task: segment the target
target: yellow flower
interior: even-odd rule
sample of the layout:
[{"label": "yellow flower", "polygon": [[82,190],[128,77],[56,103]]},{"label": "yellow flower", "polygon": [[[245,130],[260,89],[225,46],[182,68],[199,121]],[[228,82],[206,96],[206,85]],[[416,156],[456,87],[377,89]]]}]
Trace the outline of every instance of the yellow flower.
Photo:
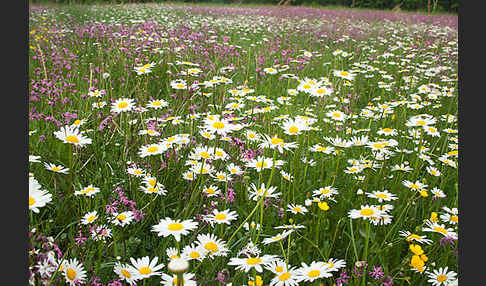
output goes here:
[{"label": "yellow flower", "polygon": [[318,206],[321,210],[326,211],[328,211],[330,207],[329,206],[327,203],[328,202],[318,202]]},{"label": "yellow flower", "polygon": [[432,212],[431,214],[430,221],[434,222],[438,222],[438,216],[436,212]]},{"label": "yellow flower", "polygon": [[423,272],[424,268],[423,267],[425,264],[423,260],[417,255],[413,255],[411,260],[410,265],[411,266],[415,269],[421,272]]},{"label": "yellow flower", "polygon": [[420,255],[424,253],[424,252],[421,247],[420,245],[412,244],[411,243],[409,247],[412,252],[416,255]]},{"label": "yellow flower", "polygon": [[428,194],[426,189],[421,189],[419,192],[421,196],[425,198],[426,197],[428,197]]}]

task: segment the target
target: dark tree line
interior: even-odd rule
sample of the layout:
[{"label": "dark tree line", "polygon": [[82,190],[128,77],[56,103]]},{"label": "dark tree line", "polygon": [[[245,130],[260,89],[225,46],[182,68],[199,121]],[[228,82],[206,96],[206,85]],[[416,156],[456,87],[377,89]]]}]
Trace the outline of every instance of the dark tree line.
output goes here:
[{"label": "dark tree line", "polygon": [[[233,4],[261,4],[290,5],[294,6],[299,5],[313,5],[318,6],[335,5],[348,7],[378,9],[398,9],[412,11],[419,10],[431,12],[441,11],[450,12],[458,12],[459,0],[290,0],[286,1],[278,0],[180,0],[170,2],[187,2],[198,3],[205,2],[210,3]],[[30,0],[31,3],[53,2],[60,3],[82,4],[105,3],[137,3],[160,2],[168,2],[165,0]]]}]

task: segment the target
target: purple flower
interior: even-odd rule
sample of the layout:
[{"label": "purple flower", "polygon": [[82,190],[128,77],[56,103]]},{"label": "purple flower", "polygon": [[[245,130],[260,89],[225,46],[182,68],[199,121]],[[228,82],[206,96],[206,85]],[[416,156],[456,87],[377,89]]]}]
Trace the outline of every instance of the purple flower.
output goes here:
[{"label": "purple flower", "polygon": [[222,269],[224,270],[218,272],[217,277],[213,280],[215,280],[221,283],[221,284],[226,285],[228,282],[229,275],[229,271],[225,269]]},{"label": "purple flower", "polygon": [[336,280],[337,286],[339,286],[344,285],[348,283],[348,279],[351,277],[346,274],[346,270],[342,270],[344,271],[340,273],[340,278],[339,276]]},{"label": "purple flower", "polygon": [[448,236],[444,236],[446,237],[441,238],[439,242],[440,244],[440,246],[444,247],[448,245],[448,244],[453,245],[455,240],[456,240],[455,238]]},{"label": "purple flower", "polygon": [[384,275],[384,271],[383,273],[382,268],[381,266],[377,267],[373,266],[372,269],[369,273],[370,276],[377,280],[383,277]]},{"label": "purple flower", "polygon": [[232,188],[228,188],[228,192],[226,201],[227,203],[231,203],[235,201],[235,193],[233,189]]},{"label": "purple flower", "polygon": [[74,239],[77,245],[79,246],[83,246],[85,242],[88,239],[85,237],[83,237],[82,232],[80,229],[78,233],[79,236]]}]

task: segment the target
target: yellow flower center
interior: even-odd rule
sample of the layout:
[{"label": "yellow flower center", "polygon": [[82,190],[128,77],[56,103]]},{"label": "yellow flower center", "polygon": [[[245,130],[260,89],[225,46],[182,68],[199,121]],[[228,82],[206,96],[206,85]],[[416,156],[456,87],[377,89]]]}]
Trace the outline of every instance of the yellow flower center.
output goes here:
[{"label": "yellow flower center", "polygon": [[200,254],[198,252],[194,251],[193,250],[190,254],[190,257],[196,259],[194,258],[199,258],[200,256]]},{"label": "yellow flower center", "polygon": [[139,273],[142,275],[146,275],[151,273],[152,272],[150,268],[145,266],[139,269]]},{"label": "yellow flower center", "polygon": [[147,151],[147,152],[152,153],[156,152],[158,151],[158,147],[156,146],[152,146],[148,148]]},{"label": "yellow flower center", "polygon": [[130,272],[124,269],[122,269],[121,272],[122,275],[127,278],[130,278],[131,276]]},{"label": "yellow flower center", "polygon": [[248,258],[246,261],[248,265],[254,265],[262,262],[262,259],[260,258]]},{"label": "yellow flower center", "polygon": [[122,221],[124,221],[127,217],[125,216],[127,215],[121,214],[117,216],[116,219]]},{"label": "yellow flower center", "polygon": [[454,150],[447,153],[447,154],[451,156],[456,155],[458,155],[458,151],[456,150]]},{"label": "yellow flower center", "polygon": [[320,271],[318,270],[310,270],[312,271],[308,272],[308,276],[312,278],[316,277],[320,275]]},{"label": "yellow flower center", "polygon": [[456,215],[450,217],[451,222],[452,221],[457,223],[458,221],[458,216],[454,216]]},{"label": "yellow flower center", "polygon": [[279,144],[283,144],[284,142],[284,140],[280,138],[275,137],[271,139],[271,143],[275,145]]},{"label": "yellow flower center", "polygon": [[447,276],[443,274],[437,276],[437,280],[438,282],[442,282],[446,280],[447,280]]},{"label": "yellow flower center", "polygon": [[157,188],[149,187],[148,186],[147,191],[152,192],[156,192],[159,190]]},{"label": "yellow flower center", "polygon": [[36,201],[33,197],[29,197],[29,207],[33,205]]},{"label": "yellow flower center", "polygon": [[74,123],[75,125],[79,125],[81,122],[81,120],[77,119],[79,120],[75,120]]},{"label": "yellow flower center", "polygon": [[416,122],[416,124],[422,126],[426,124],[427,123],[423,120],[420,120]]},{"label": "yellow flower center", "polygon": [[206,159],[209,159],[210,158],[210,154],[204,151],[200,153],[200,156]]},{"label": "yellow flower center", "polygon": [[156,180],[152,179],[151,178],[148,182],[148,184],[152,186],[153,188],[156,184]]},{"label": "yellow flower center", "polygon": [[419,240],[423,239],[419,236],[420,235],[412,234],[406,239],[409,240],[414,239]]},{"label": "yellow flower center", "polygon": [[223,129],[225,126],[223,122],[220,122],[218,121],[213,123],[213,127],[217,129]]},{"label": "yellow flower center", "polygon": [[216,243],[212,242],[209,242],[204,245],[204,248],[209,251],[214,252],[218,251],[218,247]]},{"label": "yellow flower center", "polygon": [[80,191],[80,193],[85,194],[89,193],[95,189],[91,187],[88,188],[84,189]]},{"label": "yellow flower center", "polygon": [[79,143],[79,139],[75,136],[72,135],[68,136],[64,139],[68,142],[73,143]]},{"label": "yellow flower center", "polygon": [[433,228],[433,230],[441,233],[445,235],[447,234],[447,230],[441,227],[437,227],[437,226]]},{"label": "yellow flower center", "polygon": [[293,210],[297,212],[301,212],[303,210],[301,208],[297,206],[298,207],[294,207]]},{"label": "yellow flower center", "polygon": [[323,189],[319,192],[322,194],[327,194],[331,191],[328,189]]},{"label": "yellow flower center", "polygon": [[183,229],[184,228],[182,224],[180,223],[172,223],[168,225],[168,229],[172,231],[178,231]]},{"label": "yellow flower center", "polygon": [[214,194],[215,193],[214,189],[210,188],[209,187],[206,191],[206,193],[210,194]]},{"label": "yellow flower center", "polygon": [[119,109],[124,108],[125,108],[129,105],[128,104],[127,102],[122,102],[118,103],[118,108],[121,108]]},{"label": "yellow flower center", "polygon": [[279,280],[282,281],[284,281],[290,278],[291,276],[292,275],[288,272],[286,272],[284,273],[279,276]]},{"label": "yellow flower center", "polygon": [[347,76],[350,74],[348,72],[344,71],[343,70],[340,74],[343,76]]},{"label": "yellow flower center", "polygon": [[183,88],[186,87],[182,84],[177,84],[176,86],[179,88]]},{"label": "yellow flower center", "polygon": [[94,221],[95,217],[96,216],[91,216],[89,217],[88,217],[87,221],[90,222]]},{"label": "yellow flower center", "polygon": [[334,267],[335,264],[334,263],[326,262],[327,263],[324,263],[328,265],[328,269]]},{"label": "yellow flower center", "polygon": [[74,269],[70,268],[68,268],[66,272],[67,276],[71,281],[75,279],[76,275],[76,271]]},{"label": "yellow flower center", "polygon": [[376,197],[383,199],[384,199],[388,198],[388,195],[381,193],[377,194],[376,193]]},{"label": "yellow flower center", "polygon": [[362,209],[360,212],[361,215],[364,216],[370,216],[374,214],[374,210],[372,209]]},{"label": "yellow flower center", "polygon": [[263,162],[258,162],[256,163],[256,167],[259,168],[267,167],[268,165],[266,162],[262,161]]},{"label": "yellow flower center", "polygon": [[413,189],[418,189],[421,187],[419,185],[415,184],[411,184],[410,188]]},{"label": "yellow flower center", "polygon": [[306,84],[302,86],[304,87],[302,88],[306,89],[310,89],[312,86],[310,84]]},{"label": "yellow flower center", "polygon": [[220,213],[216,215],[215,218],[217,220],[222,220],[226,219],[227,216],[223,213]]},{"label": "yellow flower center", "polygon": [[327,147],[319,146],[317,149],[317,151],[323,151],[323,152],[327,150]]},{"label": "yellow flower center", "polygon": [[289,129],[289,132],[293,134],[297,133],[299,130],[297,127],[293,126],[292,125]]},{"label": "yellow flower center", "polygon": [[275,269],[276,272],[282,272],[283,271],[283,267],[281,266],[276,266]]}]

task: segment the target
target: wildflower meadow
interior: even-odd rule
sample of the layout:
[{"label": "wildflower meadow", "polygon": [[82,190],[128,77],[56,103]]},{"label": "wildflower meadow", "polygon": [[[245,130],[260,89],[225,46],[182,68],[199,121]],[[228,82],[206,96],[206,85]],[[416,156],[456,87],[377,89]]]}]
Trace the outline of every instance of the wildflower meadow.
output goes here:
[{"label": "wildflower meadow", "polygon": [[433,15],[350,9],[262,6],[182,5],[153,3],[121,5],[29,5],[28,103],[29,115],[29,285],[147,286],[152,285],[228,285],[234,286],[361,285],[458,285],[458,42],[457,14]]}]

